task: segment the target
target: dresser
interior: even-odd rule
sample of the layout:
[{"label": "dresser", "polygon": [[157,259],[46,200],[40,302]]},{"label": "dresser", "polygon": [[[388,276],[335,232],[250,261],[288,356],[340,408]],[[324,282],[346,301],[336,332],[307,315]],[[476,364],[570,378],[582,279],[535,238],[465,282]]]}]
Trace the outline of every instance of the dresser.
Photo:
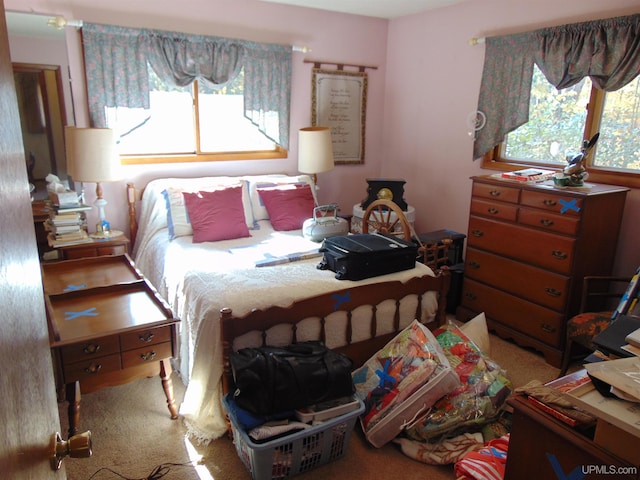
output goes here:
[{"label": "dresser", "polygon": [[537,184],[522,184],[489,176],[472,177],[472,193],[461,304],[456,313],[458,319],[465,321],[484,311],[490,328],[502,337],[512,339],[521,345],[539,350],[551,365],[560,366],[564,348],[566,321],[579,311],[583,279],[587,275],[610,275],[613,265],[625,201],[628,188],[591,184],[586,188],[557,188],[549,181]]}]

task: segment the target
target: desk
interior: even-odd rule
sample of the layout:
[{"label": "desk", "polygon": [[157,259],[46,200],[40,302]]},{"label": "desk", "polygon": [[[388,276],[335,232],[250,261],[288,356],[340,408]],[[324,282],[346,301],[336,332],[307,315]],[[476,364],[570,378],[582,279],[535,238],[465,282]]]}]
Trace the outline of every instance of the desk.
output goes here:
[{"label": "desk", "polygon": [[173,392],[170,360],[173,356],[176,343],[176,326],[179,320],[175,319],[169,307],[137,269],[127,254],[41,264],[47,316],[57,385],[64,392],[69,403],[69,438],[77,433],[80,411],[81,392],[88,393],[104,387],[118,385],[143,377],[160,376],[172,420],[178,417]]},{"label": "desk", "polygon": [[617,469],[618,475],[608,475],[612,478],[636,479],[640,478],[638,467],[616,456],[593,440],[589,435],[584,434],[530,405],[522,395],[509,398],[507,402],[514,409],[505,476],[505,480],[519,480],[529,478],[551,479],[561,478],[555,470],[552,462],[557,462],[556,467],[561,469],[566,477],[562,478],[584,478],[570,474],[576,469],[592,469],[585,478],[603,478],[602,469],[599,475],[595,468]]}]

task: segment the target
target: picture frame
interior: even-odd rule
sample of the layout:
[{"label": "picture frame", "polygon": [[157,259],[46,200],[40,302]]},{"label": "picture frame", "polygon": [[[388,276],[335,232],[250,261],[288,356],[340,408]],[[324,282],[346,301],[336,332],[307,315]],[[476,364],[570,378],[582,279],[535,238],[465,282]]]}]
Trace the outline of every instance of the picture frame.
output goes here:
[{"label": "picture frame", "polygon": [[367,73],[363,71],[348,71],[340,69],[330,70],[318,68],[313,68],[312,75],[312,126],[326,126],[330,128],[334,153],[334,161],[335,165],[346,164],[363,164],[365,156],[366,111],[368,78]]}]

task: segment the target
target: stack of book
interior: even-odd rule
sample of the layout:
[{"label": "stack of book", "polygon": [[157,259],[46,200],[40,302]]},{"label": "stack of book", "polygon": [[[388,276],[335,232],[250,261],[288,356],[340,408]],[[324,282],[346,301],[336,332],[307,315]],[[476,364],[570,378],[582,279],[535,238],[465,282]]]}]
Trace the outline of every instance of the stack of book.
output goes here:
[{"label": "stack of book", "polygon": [[553,178],[555,171],[535,168],[529,168],[521,170],[508,172],[504,172],[501,174],[501,178],[525,183],[539,183]]},{"label": "stack of book", "polygon": [[46,224],[45,225],[49,232],[48,239],[49,244],[52,248],[90,242],[91,240],[87,232],[86,220],[84,212],[91,209],[90,206],[78,203],[77,205],[70,205],[63,207],[54,205]]}]

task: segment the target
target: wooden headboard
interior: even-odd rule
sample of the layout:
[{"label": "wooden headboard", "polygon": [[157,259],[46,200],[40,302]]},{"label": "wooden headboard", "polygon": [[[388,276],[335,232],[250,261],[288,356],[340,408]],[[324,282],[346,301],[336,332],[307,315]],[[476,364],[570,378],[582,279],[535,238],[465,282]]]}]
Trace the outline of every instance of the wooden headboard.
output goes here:
[{"label": "wooden headboard", "polygon": [[[377,351],[389,342],[400,330],[400,301],[409,294],[417,295],[418,300],[414,318],[422,321],[422,300],[426,292],[432,291],[436,293],[438,305],[434,325],[443,325],[446,320],[446,298],[450,284],[450,273],[445,269],[437,272],[435,276],[416,277],[404,283],[398,281],[377,283],[358,286],[301,300],[288,307],[273,306],[262,310],[254,310],[243,317],[234,317],[231,308],[221,309],[221,334],[223,346],[223,389],[226,394],[233,387],[233,378],[229,359],[234,348],[234,340],[250,332],[260,332],[263,345],[268,344],[267,330],[277,325],[290,325],[292,343],[297,341],[296,332],[298,323],[309,318],[320,318],[319,338],[313,340],[326,341],[325,318],[336,311],[345,311],[347,318],[345,336],[346,344],[334,349],[352,358],[355,367],[362,365]],[[369,338],[352,343],[352,313],[355,309],[365,305],[371,305]],[[380,320],[377,316],[377,305],[388,299],[395,300],[395,311],[393,321],[393,331],[382,335],[377,332]],[[347,301],[335,301],[348,297]]]}]

